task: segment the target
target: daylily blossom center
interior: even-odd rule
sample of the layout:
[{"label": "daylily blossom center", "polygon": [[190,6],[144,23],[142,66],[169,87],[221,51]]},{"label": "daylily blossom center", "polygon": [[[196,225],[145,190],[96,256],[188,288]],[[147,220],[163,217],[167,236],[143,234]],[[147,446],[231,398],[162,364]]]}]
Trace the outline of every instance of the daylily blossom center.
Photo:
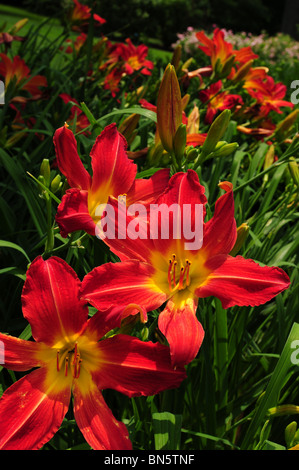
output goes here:
[{"label": "daylily blossom center", "polygon": [[131,67],[135,70],[139,70],[141,68],[142,64],[141,64],[137,55],[136,55],[128,58],[128,62]]},{"label": "daylily blossom center", "polygon": [[80,369],[82,360],[78,348],[78,344],[76,341],[74,348],[61,351],[59,348],[57,351],[56,365],[58,373],[62,369],[64,370],[64,374],[66,377],[70,371],[74,379],[75,378],[79,378],[80,374]]}]

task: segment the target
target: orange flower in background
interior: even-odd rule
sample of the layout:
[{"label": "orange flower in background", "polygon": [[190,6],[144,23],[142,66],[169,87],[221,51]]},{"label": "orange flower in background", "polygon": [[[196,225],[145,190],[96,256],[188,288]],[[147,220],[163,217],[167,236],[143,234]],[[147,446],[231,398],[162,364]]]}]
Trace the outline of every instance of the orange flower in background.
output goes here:
[{"label": "orange flower in background", "polygon": [[218,111],[222,111],[226,109],[232,109],[239,105],[243,105],[243,100],[241,96],[237,94],[230,94],[227,90],[222,91],[222,81],[220,80],[215,83],[212,83],[207,89],[199,91],[199,97],[202,102],[207,104],[207,109],[205,117],[205,123],[211,124],[214,118]]},{"label": "orange flower in background", "polygon": [[272,110],[282,115],[281,107],[286,107],[293,108],[294,104],[290,102],[283,99],[285,96],[287,91],[287,87],[281,82],[275,83],[274,79],[270,76],[266,76],[265,80],[258,79],[251,83],[251,88],[247,88],[248,93],[254,98],[255,98],[258,105],[260,106],[259,115],[260,116],[266,117]]},{"label": "orange flower in background", "polygon": [[47,81],[46,77],[39,75],[31,76],[29,67],[28,67],[23,59],[18,56],[14,56],[12,60],[5,54],[1,52],[0,57],[1,60],[0,65],[0,76],[4,78],[5,84],[5,90],[10,85],[15,87],[15,92],[24,91],[28,93],[27,96],[13,96],[10,102],[26,102],[28,99],[33,100],[39,99],[44,95],[40,87],[47,87]]},{"label": "orange flower in background", "polygon": [[218,73],[223,73],[226,69],[226,76],[229,76],[232,66],[236,63],[244,64],[253,59],[258,58],[257,54],[254,54],[250,47],[245,47],[238,50],[234,50],[232,44],[224,40],[224,33],[220,28],[216,28],[213,33],[213,38],[211,39],[202,31],[197,32],[196,36],[202,45],[197,46],[211,59],[211,66],[213,70]]}]

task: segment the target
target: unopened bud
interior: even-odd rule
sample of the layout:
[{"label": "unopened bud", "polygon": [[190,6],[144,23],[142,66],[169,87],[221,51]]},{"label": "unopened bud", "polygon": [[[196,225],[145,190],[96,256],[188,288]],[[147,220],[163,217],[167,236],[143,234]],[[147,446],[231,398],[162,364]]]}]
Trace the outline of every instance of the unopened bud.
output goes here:
[{"label": "unopened bud", "polygon": [[292,111],[287,117],[277,124],[279,125],[276,126],[275,135],[281,140],[282,140],[287,137],[288,133],[288,131],[290,131],[292,127],[295,123],[297,119],[299,114],[299,110],[297,108],[296,110]]},{"label": "unopened bud", "polygon": [[253,64],[254,60],[252,59],[251,59],[240,67],[235,74],[231,80],[234,84],[241,81],[245,78],[247,74],[250,70]]},{"label": "unopened bud", "polygon": [[229,109],[225,109],[212,123],[210,127],[206,138],[203,144],[200,158],[202,163],[206,156],[213,152],[217,144],[223,136],[228,126],[230,120],[231,112]]},{"label": "unopened bud", "polygon": [[235,55],[232,55],[227,59],[223,65],[223,66],[220,73],[221,78],[226,78],[230,73],[232,69],[232,67],[235,61]]},{"label": "unopened bud", "polygon": [[137,126],[140,119],[140,115],[138,114],[133,114],[129,116],[120,124],[118,128],[119,132],[124,136],[128,144],[130,144],[132,140],[133,140],[135,136],[134,132]]},{"label": "unopened bud", "polygon": [[50,164],[48,159],[43,159],[42,163],[40,167],[40,176],[41,174],[44,178],[45,186],[48,187],[49,187],[50,183],[50,172],[51,172],[50,168]]},{"label": "unopened bud", "polygon": [[183,158],[186,146],[186,140],[187,134],[186,129],[186,125],[182,124],[181,123],[179,127],[178,128],[174,137],[174,143],[173,141],[174,151],[175,156],[179,161]]},{"label": "unopened bud", "polygon": [[165,70],[160,87],[157,100],[157,129],[164,149],[170,153],[173,153],[173,143],[174,137],[179,126],[182,122],[182,108],[180,87],[173,64],[168,64]]},{"label": "unopened bud", "polygon": [[285,440],[287,448],[289,448],[293,446],[294,440],[296,434],[297,428],[297,423],[296,421],[292,421],[285,429]]},{"label": "unopened bud", "polygon": [[218,143],[214,151],[211,155],[212,155],[213,158],[225,157],[229,155],[236,150],[239,146],[239,144],[235,142],[233,143],[228,143],[224,142],[224,145],[222,145],[218,148],[217,149]]},{"label": "unopened bud", "polygon": [[161,159],[164,152],[164,149],[160,141],[158,143],[151,147],[148,154],[148,160],[150,164],[154,166],[158,164],[159,164],[160,160]]},{"label": "unopened bud", "polygon": [[186,154],[186,159],[188,162],[192,162],[197,158],[198,154],[198,150],[196,148],[192,147],[187,147]]},{"label": "unopened bud", "polygon": [[61,175],[59,174],[57,174],[52,181],[50,187],[51,191],[55,194],[62,186]]},{"label": "unopened bud", "polygon": [[299,170],[298,165],[294,157],[290,157],[288,164],[288,167],[292,178],[294,182],[298,187],[299,184]]},{"label": "unopened bud", "polygon": [[175,47],[172,58],[171,63],[174,67],[177,71],[180,63],[182,51],[182,47],[180,44]]},{"label": "unopened bud", "polygon": [[249,227],[246,223],[242,223],[237,229],[237,236],[235,244],[233,248],[229,254],[232,256],[235,256],[240,250],[244,244],[249,232]]}]

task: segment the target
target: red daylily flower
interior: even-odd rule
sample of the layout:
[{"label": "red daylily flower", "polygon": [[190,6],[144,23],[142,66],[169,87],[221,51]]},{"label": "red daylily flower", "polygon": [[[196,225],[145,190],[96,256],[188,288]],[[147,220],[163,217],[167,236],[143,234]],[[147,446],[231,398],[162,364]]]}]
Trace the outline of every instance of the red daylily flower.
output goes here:
[{"label": "red daylily flower", "polygon": [[108,65],[113,64],[119,64],[122,70],[122,72],[128,75],[132,75],[134,72],[138,71],[144,75],[151,75],[151,72],[154,67],[153,62],[147,59],[148,51],[148,47],[142,44],[136,46],[132,43],[131,39],[127,38],[124,43],[118,43],[114,45],[111,45],[111,51],[109,55],[109,58],[106,64]]},{"label": "red daylily flower", "polygon": [[222,81],[220,80],[215,83],[212,83],[207,89],[199,91],[199,97],[202,102],[207,104],[207,111],[204,119],[206,124],[211,124],[214,118],[218,111],[222,111],[226,109],[232,109],[239,105],[243,105],[243,100],[241,96],[236,94],[230,94],[227,90],[221,91],[222,87]]},{"label": "red daylily flower", "polygon": [[[97,267],[86,276],[82,284],[82,297],[98,308],[108,308],[112,305],[128,305],[134,300],[146,321],[146,313],[162,306],[166,302],[166,306],[158,317],[158,327],[169,342],[173,364],[186,364],[192,361],[198,352],[204,337],[203,328],[196,316],[198,299],[213,296],[219,298],[224,309],[234,306],[256,306],[265,303],[288,287],[291,280],[281,268],[262,266],[252,260],[240,256],[234,257],[229,255],[236,242],[237,232],[234,214],[234,203],[232,185],[226,181],[219,186],[227,192],[216,201],[214,216],[203,225],[203,245],[197,249],[185,246],[186,238],[183,221],[179,219],[178,213],[182,214],[185,203],[191,208],[191,224],[193,232],[199,217],[196,211],[196,204],[206,205],[205,189],[199,182],[197,173],[191,169],[186,173],[176,173],[170,180],[168,187],[156,201],[157,207],[172,208],[174,218],[169,217],[170,225],[168,238],[161,235],[163,215],[158,222],[158,237],[149,235],[143,226],[140,238],[123,240],[106,238],[105,243],[120,257],[121,262],[107,264]],[[174,236],[172,226],[177,213],[178,226],[181,230],[181,237]],[[109,202],[117,212],[116,202],[110,197]],[[128,216],[127,227],[135,219]],[[123,315],[119,312],[119,322]]]},{"label": "red daylily flower", "polygon": [[[8,86],[11,82],[14,82],[14,85],[17,91],[21,91],[24,90],[30,94],[30,99],[34,100],[38,99],[42,97],[42,92],[39,87],[47,87],[47,81],[46,77],[39,75],[34,76],[30,75],[30,70],[23,59],[18,56],[14,56],[12,61],[6,54],[0,53],[0,76],[4,77],[6,90]],[[29,98],[21,96],[14,96],[11,101],[16,102],[26,102]]]},{"label": "red daylily flower", "polygon": [[250,95],[257,100],[257,102],[260,106],[259,115],[264,117],[268,115],[270,111],[274,111],[282,115],[281,107],[288,107],[293,108],[294,104],[290,102],[283,99],[286,96],[287,88],[282,82],[276,83],[275,82],[272,76],[266,76],[266,79],[258,79],[251,83],[251,88],[248,87],[247,90]]},{"label": "red daylily flower", "polygon": [[[76,30],[80,30],[81,28],[79,27],[83,27],[87,25],[91,17],[91,8],[86,5],[81,4],[78,0],[73,0],[74,6],[71,12],[70,16],[70,20],[72,25],[72,29]],[[93,17],[95,21],[95,24],[99,26],[107,22],[106,21],[105,19],[94,13]]]},{"label": "red daylily flower", "polygon": [[88,319],[88,307],[85,301],[80,299],[80,281],[70,266],[61,259],[53,257],[45,261],[40,256],[30,264],[22,294],[23,315],[30,323],[34,341],[27,341],[4,334],[0,334],[5,349],[5,368],[16,371],[34,370],[24,376],[5,391],[0,400],[0,450],[35,450],[47,443],[59,428],[69,407],[72,392],[74,400],[73,408],[76,421],[84,437],[91,447],[96,450],[128,450],[132,448],[126,427],[123,423],[116,420],[104,400],[101,391],[108,388],[116,390],[130,397],[156,394],[165,389],[177,387],[186,376],[184,369],[173,370],[170,363],[169,348],[158,343],[146,342],[124,334],[117,334],[105,339],[104,335],[116,326],[109,322],[109,312],[96,314]]},{"label": "red daylily flower", "polygon": [[79,157],[77,150],[77,143],[73,133],[65,126],[57,130],[54,135],[54,142],[59,170],[66,176],[71,189],[67,190],[57,210],[56,218],[62,236],[66,237],[68,233],[78,230],[83,230],[90,234],[95,235],[96,224],[100,218],[96,213],[98,205],[107,203],[109,196],[117,197],[126,193],[128,205],[138,201],[148,205],[166,188],[169,178],[169,169],[158,170],[150,179],[135,179],[138,167],[128,157],[126,151],[126,142],[123,136],[119,133],[115,124],[111,124],[104,129],[102,133],[98,136],[90,154],[93,176],[88,173]]}]

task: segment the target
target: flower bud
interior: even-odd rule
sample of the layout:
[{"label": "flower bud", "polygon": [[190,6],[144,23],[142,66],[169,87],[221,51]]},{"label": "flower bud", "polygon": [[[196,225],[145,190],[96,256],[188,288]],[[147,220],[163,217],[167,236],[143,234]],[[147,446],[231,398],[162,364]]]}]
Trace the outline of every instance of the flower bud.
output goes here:
[{"label": "flower bud", "polygon": [[196,148],[189,146],[191,147],[187,147],[186,152],[186,160],[189,162],[194,162],[198,155],[198,150]]},{"label": "flower bud", "polygon": [[235,244],[233,248],[229,254],[231,255],[229,256],[234,256],[239,252],[243,245],[248,235],[249,231],[249,227],[246,223],[242,223],[237,229],[237,236]]},{"label": "flower bud", "polygon": [[59,174],[57,174],[53,179],[50,186],[51,191],[55,194],[62,186],[61,175]]},{"label": "flower bud", "polygon": [[231,112],[229,109],[225,109],[212,123],[208,131],[208,133],[203,145],[200,158],[201,162],[212,152],[213,152],[217,144],[223,136],[228,126],[230,120]]},{"label": "flower bud", "polygon": [[[239,144],[235,142],[231,143],[227,143],[222,141],[217,144],[215,150],[210,155],[214,158],[224,157],[229,155],[236,150],[239,146]],[[218,144],[220,144],[220,143],[224,145],[219,146],[219,148],[218,149]]]},{"label": "flower bud", "polygon": [[176,74],[174,66],[169,63],[165,70],[160,87],[157,100],[157,129],[164,149],[170,153],[173,153],[173,141],[177,130],[182,121],[182,108],[180,86]]},{"label": "flower bud", "polygon": [[299,114],[299,110],[295,108],[295,110],[291,112],[287,117],[277,124],[274,134],[279,138],[277,139],[282,140],[286,138],[288,134],[288,130],[289,132],[297,119]]},{"label": "flower bud", "polygon": [[289,448],[293,446],[295,436],[297,429],[297,423],[296,421],[292,421],[285,429],[285,440],[287,448]]},{"label": "flower bud", "polygon": [[186,140],[187,136],[186,125],[182,124],[178,127],[178,128],[174,137],[174,143],[173,141],[174,151],[175,156],[179,161],[183,158],[186,146]]},{"label": "flower bud", "polygon": [[40,175],[42,175],[44,179],[44,182],[45,186],[49,187],[50,183],[50,171],[51,173],[49,161],[48,159],[43,159],[43,160],[40,167]]},{"label": "flower bud", "polygon": [[254,60],[252,59],[251,59],[240,67],[237,71],[233,77],[231,81],[235,84],[235,83],[240,82],[245,78],[247,74],[250,70],[253,64]]},{"label": "flower bud", "polygon": [[137,126],[140,119],[140,115],[136,114],[132,114],[125,119],[124,120],[120,125],[118,128],[119,132],[124,136],[128,144],[130,144],[134,139],[136,135],[135,130]]},{"label": "flower bud", "polygon": [[172,58],[171,63],[174,67],[177,71],[180,63],[182,52],[182,47],[180,44],[175,47]]},{"label": "flower bud", "polygon": [[235,61],[235,55],[232,55],[227,59],[223,65],[223,66],[220,73],[220,78],[225,78],[231,73],[232,67]]},{"label": "flower bud", "polygon": [[290,159],[288,163],[288,167],[292,178],[294,182],[298,187],[299,183],[299,170],[298,165],[294,157],[290,157]]}]

